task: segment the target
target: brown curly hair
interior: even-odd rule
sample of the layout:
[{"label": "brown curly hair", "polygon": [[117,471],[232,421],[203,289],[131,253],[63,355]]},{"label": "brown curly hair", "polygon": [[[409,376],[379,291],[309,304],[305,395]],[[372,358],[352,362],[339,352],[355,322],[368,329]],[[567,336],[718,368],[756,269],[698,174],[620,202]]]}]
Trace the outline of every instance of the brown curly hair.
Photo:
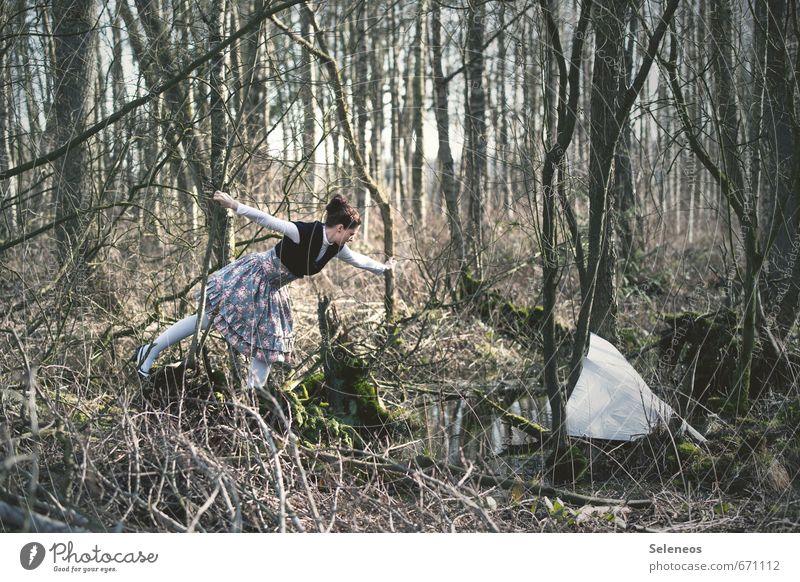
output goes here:
[{"label": "brown curly hair", "polygon": [[341,224],[348,229],[354,229],[361,225],[362,221],[359,213],[357,209],[349,204],[348,200],[340,194],[336,194],[326,206],[326,213],[325,226],[332,227]]}]

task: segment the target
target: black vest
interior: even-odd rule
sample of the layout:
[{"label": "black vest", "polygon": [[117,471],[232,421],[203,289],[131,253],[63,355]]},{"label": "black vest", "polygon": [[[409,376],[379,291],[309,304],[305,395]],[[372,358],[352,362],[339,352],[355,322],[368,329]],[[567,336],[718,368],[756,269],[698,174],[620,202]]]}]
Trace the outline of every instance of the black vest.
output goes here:
[{"label": "black vest", "polygon": [[316,274],[333,258],[337,255],[341,248],[339,245],[331,243],[321,259],[316,261],[322,247],[324,226],[320,221],[310,222],[293,222],[299,230],[300,242],[296,243],[286,236],[273,248],[283,264],[291,273],[299,278]]}]

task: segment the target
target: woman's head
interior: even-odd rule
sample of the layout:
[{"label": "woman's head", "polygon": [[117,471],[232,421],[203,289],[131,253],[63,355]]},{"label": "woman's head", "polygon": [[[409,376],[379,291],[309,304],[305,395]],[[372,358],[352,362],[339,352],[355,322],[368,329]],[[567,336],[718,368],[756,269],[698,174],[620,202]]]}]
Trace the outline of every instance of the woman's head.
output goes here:
[{"label": "woman's head", "polygon": [[329,227],[334,227],[341,224],[346,229],[355,229],[361,225],[361,218],[357,209],[351,206],[344,196],[337,194],[330,201],[326,207],[326,214],[325,225]]},{"label": "woman's head", "polygon": [[361,218],[356,208],[350,206],[346,198],[341,195],[336,195],[331,200],[326,207],[326,216],[325,225],[327,229],[328,237],[330,241],[339,245],[343,245],[351,241],[355,236],[361,224]]}]

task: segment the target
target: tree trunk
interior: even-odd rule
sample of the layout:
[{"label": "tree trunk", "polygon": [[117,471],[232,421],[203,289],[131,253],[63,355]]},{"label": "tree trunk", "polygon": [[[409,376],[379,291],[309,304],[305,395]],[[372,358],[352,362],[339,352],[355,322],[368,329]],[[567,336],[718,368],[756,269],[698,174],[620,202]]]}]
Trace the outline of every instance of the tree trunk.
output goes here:
[{"label": "tree trunk", "polygon": [[[308,51],[301,50],[301,83],[300,91],[303,113],[303,128],[302,155],[306,165],[310,170],[310,183],[308,189],[312,192],[316,192],[316,183],[315,150],[316,145],[315,130],[316,124],[314,106],[314,71]],[[305,39],[312,39],[311,25],[306,12],[301,11],[301,33]]]},{"label": "tree trunk", "polygon": [[[57,146],[66,143],[74,134],[83,131],[88,109],[94,71],[95,3],[91,0],[53,0],[53,18],[55,22],[53,41],[55,46],[54,81],[55,92],[54,97],[55,112],[52,131],[47,132],[54,136]],[[85,194],[84,171],[86,163],[86,143],[71,148],[63,158],[54,165],[56,219],[62,219],[74,213],[80,213],[88,209],[90,201]],[[80,262],[81,249],[80,234],[82,221],[80,217],[65,222],[56,229],[60,258],[64,263],[73,255]]]},{"label": "tree trunk", "polygon": [[766,47],[763,89],[763,139],[758,142],[763,145],[763,177],[767,186],[764,192],[766,200],[766,230],[772,243],[768,253],[766,287],[770,292],[767,301],[770,311],[776,314],[775,320],[779,337],[786,338],[796,318],[799,280],[793,276],[800,251],[794,244],[797,238],[800,200],[797,187],[797,168],[800,152],[796,152],[795,137],[799,125],[792,122],[794,93],[787,65],[787,48],[785,43],[786,25],[788,17],[786,0],[760,0],[756,5],[763,15],[755,28],[764,31]]},{"label": "tree trunk", "polygon": [[495,110],[496,114],[499,119],[496,125],[496,140],[495,171],[494,180],[497,185],[497,205],[507,217],[512,217],[513,209],[509,179],[510,170],[513,166],[508,145],[509,141],[509,121],[510,113],[507,109],[507,86],[506,82],[507,70],[506,66],[507,52],[505,29],[505,17],[506,3],[500,3],[498,17],[499,33],[497,39],[498,48],[497,77],[498,95]]},{"label": "tree trunk", "polygon": [[[226,153],[228,141],[228,127],[226,118],[225,101],[227,97],[227,89],[225,83],[225,52],[211,63],[209,71],[211,133],[211,182],[208,195],[217,189],[227,189],[227,164]],[[218,267],[225,266],[233,254],[233,245],[230,239],[231,232],[227,211],[209,199],[209,237],[213,240],[214,256],[214,265]],[[209,47],[220,42],[224,35],[224,15],[226,11],[226,0],[212,0],[209,28]]]},{"label": "tree trunk", "polygon": [[399,81],[401,74],[398,37],[397,35],[396,6],[393,4],[390,10],[391,47],[391,68],[389,78],[389,89],[391,101],[391,167],[393,202],[397,208],[402,208],[402,194],[404,187],[401,168],[402,152],[401,145],[404,133],[401,127],[401,105]]},{"label": "tree trunk", "polygon": [[465,255],[464,244],[458,200],[458,185],[456,181],[454,166],[450,143],[448,93],[448,85],[444,78],[442,65],[441,24],[441,0],[434,0],[431,12],[431,48],[434,90],[434,108],[438,137],[438,158],[442,198],[444,199],[450,235],[458,265],[458,272],[463,272],[465,264]]},{"label": "tree trunk", "polygon": [[[368,119],[367,104],[369,81],[369,55],[368,36],[366,32],[366,3],[359,3],[358,11],[355,15],[355,22],[351,44],[351,52],[354,56],[354,69],[352,83],[353,100],[358,152],[361,159],[366,161],[366,128]],[[356,203],[362,218],[361,236],[365,241],[369,239],[370,232],[369,211],[372,204],[370,190],[358,180],[358,170],[354,168],[353,172],[357,198]]]},{"label": "tree trunk", "polygon": [[[542,226],[543,312],[544,318],[542,326],[544,363],[544,381],[552,415],[551,431],[555,440],[553,449],[559,453],[566,444],[566,395],[559,382],[557,372],[558,366],[555,330],[555,310],[557,298],[557,286],[560,271],[556,251],[556,212],[557,187],[554,183],[564,161],[564,157],[575,133],[576,126],[585,35],[593,0],[584,0],[573,42],[568,73],[559,37],[558,26],[553,13],[557,6],[553,0],[539,0],[546,24],[549,39],[548,54],[551,60],[547,65],[547,85],[545,91],[545,111],[548,118],[546,149],[542,174],[542,187],[543,205]],[[556,100],[555,87],[555,74],[553,60],[558,66],[558,92]]]},{"label": "tree trunk", "polygon": [[423,126],[424,92],[423,31],[426,0],[419,0],[416,22],[416,29],[414,45],[414,72],[411,87],[412,91],[411,102],[413,108],[412,113],[412,126],[414,138],[414,147],[411,166],[412,205],[413,213],[417,227],[424,227],[426,207],[423,179],[424,157]]},{"label": "tree trunk", "polygon": [[[611,0],[604,0],[598,5],[595,18],[596,40],[595,67],[593,74],[591,144],[589,186],[590,207],[589,228],[589,252],[582,301],[574,338],[567,397],[572,393],[582,370],[581,365],[588,342],[590,329],[608,337],[615,335],[616,329],[613,287],[613,264],[609,263],[609,245],[604,245],[603,238],[607,238],[606,222],[608,210],[606,191],[613,154],[620,129],[642,89],[648,76],[662,40],[677,8],[679,0],[669,0],[662,16],[649,41],[640,66],[631,86],[622,94],[618,93],[617,80],[612,72],[618,67],[620,46],[622,35],[618,29],[623,25],[618,13],[624,5],[615,3]],[[595,308],[596,288],[599,306]],[[613,120],[606,119],[609,114]]]},{"label": "tree trunk", "polygon": [[483,180],[486,162],[486,107],[483,83],[484,61],[483,51],[484,25],[486,10],[485,3],[480,0],[474,0],[469,3],[467,14],[467,48],[465,53],[466,81],[467,85],[465,127],[466,142],[464,151],[465,163],[464,189],[467,196],[469,223],[466,233],[466,242],[470,267],[475,277],[480,279],[483,275],[482,263],[485,196],[483,190]]},{"label": "tree trunk", "polygon": [[[9,54],[4,50],[0,50],[0,172],[6,171],[11,165],[12,154],[9,136],[11,132],[10,128],[12,124],[11,118],[12,108],[10,68],[7,63]],[[16,223],[17,209],[18,202],[12,202],[15,196],[11,179],[0,181],[0,225],[0,239],[10,239],[17,234],[18,227]],[[10,16],[7,4],[3,3],[0,7],[0,33],[10,26]]]},{"label": "tree trunk", "polygon": [[[370,172],[377,177],[382,177],[382,181],[386,184],[386,179],[383,175],[382,144],[382,134],[384,127],[384,107],[383,103],[384,93],[383,89],[385,60],[387,56],[386,51],[386,37],[385,33],[378,38],[373,38],[373,48],[370,52],[371,79],[370,84],[370,97],[372,104],[373,127],[371,133]],[[374,7],[369,6],[373,10],[378,10]]]},{"label": "tree trunk", "polygon": [[617,140],[621,129],[616,118],[620,105],[619,77],[625,77],[620,65],[624,38],[625,4],[611,0],[599,0],[595,5],[594,24],[596,44],[592,81],[589,174],[588,194],[590,200],[588,246],[589,297],[583,297],[584,304],[588,301],[592,305],[590,330],[615,344],[617,337],[617,314],[615,280],[615,258],[613,235],[614,202],[609,189],[609,177]]},{"label": "tree trunk", "polygon": [[[614,197],[618,204],[617,230],[621,245],[624,272],[627,272],[636,268],[634,237],[637,230],[637,206],[636,193],[633,181],[633,173],[631,159],[632,142],[633,136],[630,119],[626,117],[621,130],[620,142],[615,154],[614,167]],[[619,77],[619,95],[623,94],[632,81],[634,47],[637,34],[638,15],[636,6],[627,5],[628,18],[627,44],[623,56],[623,70]]]},{"label": "tree trunk", "polygon": [[758,281],[761,262],[757,232],[758,228],[757,205],[752,192],[747,190],[742,167],[742,158],[738,149],[740,120],[737,111],[735,82],[732,74],[734,61],[732,51],[733,26],[730,0],[721,0],[713,5],[711,17],[711,34],[714,46],[712,69],[715,75],[722,169],[728,178],[729,190],[727,197],[735,200],[740,209],[737,214],[743,234],[745,264],[743,286],[742,345],[739,360],[738,379],[733,397],[740,413],[747,411],[753,354],[755,346]]}]

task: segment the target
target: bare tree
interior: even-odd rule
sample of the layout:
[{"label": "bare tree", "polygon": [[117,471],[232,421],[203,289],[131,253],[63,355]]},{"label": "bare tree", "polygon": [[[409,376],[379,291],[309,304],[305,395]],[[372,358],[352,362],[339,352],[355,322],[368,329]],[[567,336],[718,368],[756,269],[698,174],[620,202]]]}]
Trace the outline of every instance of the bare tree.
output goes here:
[{"label": "bare tree", "polygon": [[469,225],[465,233],[465,238],[470,268],[475,276],[480,279],[483,272],[482,264],[485,196],[483,185],[486,166],[486,105],[484,87],[484,34],[486,11],[486,0],[470,0],[467,12],[467,43],[465,53],[465,131],[466,141],[464,155],[464,189],[468,209]]},{"label": "bare tree", "polygon": [[798,123],[793,105],[796,93],[795,86],[796,80],[792,79],[787,42],[789,21],[797,27],[796,12],[793,20],[789,16],[789,6],[786,0],[755,2],[755,31],[763,40],[763,54],[756,55],[765,64],[756,74],[756,81],[763,74],[761,86],[762,132],[758,143],[763,145],[763,170],[761,174],[764,185],[765,211],[765,238],[761,243],[769,249],[766,268],[766,303],[774,317],[778,335],[782,339],[786,338],[797,317],[800,294],[800,228],[800,198],[798,194],[800,179],[797,169],[800,158],[797,148]]},{"label": "bare tree", "polygon": [[434,89],[434,108],[438,137],[438,159],[440,178],[441,195],[444,200],[451,241],[454,247],[455,255],[459,263],[459,271],[463,271],[465,258],[464,240],[458,200],[458,189],[450,143],[450,121],[448,101],[449,93],[442,66],[441,13],[441,0],[434,0],[431,11],[430,42]]},{"label": "bare tree", "polygon": [[[55,110],[49,132],[58,146],[67,143],[73,135],[83,130],[91,103],[94,70],[95,30],[95,3],[90,0],[54,0],[52,6],[54,23],[53,38],[55,58],[54,66]],[[79,262],[85,242],[82,238],[82,223],[81,214],[87,210],[90,204],[84,172],[87,157],[85,144],[74,144],[54,166],[56,213],[57,220],[78,214],[74,219],[65,220],[57,229],[60,259],[65,262],[75,253]]]},{"label": "bare tree", "polygon": [[413,213],[418,226],[424,226],[426,210],[426,196],[423,190],[424,160],[423,114],[425,98],[424,91],[424,62],[423,31],[425,20],[426,0],[419,0],[415,25],[414,52],[414,66],[411,87],[411,98],[412,116],[411,125],[413,132],[413,148],[411,167],[411,193]]}]

